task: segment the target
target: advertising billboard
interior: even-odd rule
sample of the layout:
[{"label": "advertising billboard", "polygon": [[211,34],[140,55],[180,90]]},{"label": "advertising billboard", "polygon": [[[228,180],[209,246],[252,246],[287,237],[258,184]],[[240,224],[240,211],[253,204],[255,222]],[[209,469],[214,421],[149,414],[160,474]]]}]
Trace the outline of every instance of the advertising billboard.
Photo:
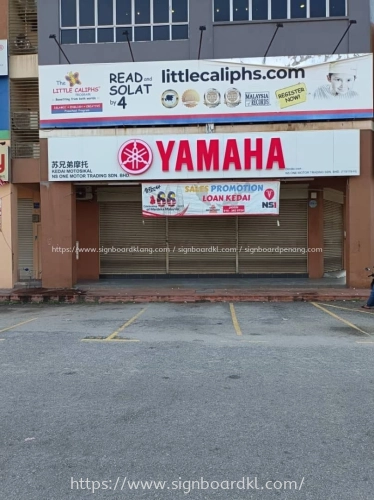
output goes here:
[{"label": "advertising billboard", "polygon": [[300,121],[373,118],[373,87],[372,54],[348,54],[342,55],[298,56],[286,57],[215,60],[90,64],[39,66],[40,108],[40,128],[106,127],[139,125],[188,124]]},{"label": "advertising billboard", "polygon": [[267,215],[279,215],[279,203],[280,181],[264,182],[238,183],[233,182],[223,183],[205,183],[193,184],[189,183],[161,184],[142,184],[142,213],[144,217],[222,216]]},{"label": "advertising billboard", "polygon": [[170,135],[150,135],[134,136],[126,135],[61,137],[48,139],[49,181],[79,181],[87,183],[98,181],[128,181],[141,182],[146,181],[224,179],[267,179],[334,176],[352,176],[360,174],[360,130],[330,130],[326,131],[298,131],[282,132]]}]

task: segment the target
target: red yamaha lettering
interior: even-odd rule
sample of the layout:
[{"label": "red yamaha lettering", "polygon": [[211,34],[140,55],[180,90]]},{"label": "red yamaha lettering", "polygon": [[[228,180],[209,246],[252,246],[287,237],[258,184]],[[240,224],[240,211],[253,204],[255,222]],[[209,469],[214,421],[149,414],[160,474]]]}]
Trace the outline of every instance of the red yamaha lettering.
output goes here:
[{"label": "red yamaha lettering", "polygon": [[[267,140],[261,137],[252,138],[246,137],[230,138],[226,139],[220,138],[208,139],[196,138],[192,135],[188,138],[180,138],[176,137],[170,140],[157,139],[153,144],[153,148],[143,140],[138,139],[130,141],[123,146],[124,150],[121,150],[120,166],[126,170],[124,163],[131,161],[135,158],[139,164],[137,171],[130,170],[130,174],[140,174],[151,166],[152,162],[146,150],[148,146],[151,155],[153,149],[159,164],[161,172],[166,173],[180,172],[182,178],[184,172],[201,172],[203,177],[204,172],[236,172],[253,170],[257,171],[278,169],[283,171],[286,167],[282,143],[280,137],[274,137]],[[136,152],[131,155],[129,142],[136,144]]]},{"label": "red yamaha lettering", "polygon": [[252,166],[252,159],[255,159],[256,170],[262,170],[263,166],[263,138],[256,138],[256,147],[252,150],[252,141],[250,138],[244,140],[245,168],[246,170],[250,170]]},{"label": "red yamaha lettering", "polygon": [[280,137],[271,139],[266,167],[266,169],[273,169],[274,164],[278,164],[279,169],[285,169],[285,162]]},{"label": "red yamaha lettering", "polygon": [[205,140],[197,140],[197,171],[203,171],[205,166],[205,170],[210,171],[213,164],[212,170],[219,171],[219,139],[215,139],[208,142],[208,145]]},{"label": "red yamaha lettering", "polygon": [[181,171],[183,166],[186,165],[188,171],[192,171],[194,170],[191,152],[188,140],[181,140],[180,143],[176,162],[175,171]]},{"label": "red yamaha lettering", "polygon": [[241,165],[239,153],[237,145],[237,141],[234,139],[229,139],[227,141],[223,165],[223,170],[229,170],[231,165],[232,164],[233,164],[236,170],[241,170]]},{"label": "red yamaha lettering", "polygon": [[165,172],[169,172],[169,163],[172,152],[174,147],[175,141],[169,141],[166,151],[165,150],[162,141],[156,141],[156,144],[159,151],[162,162],[162,171]]}]

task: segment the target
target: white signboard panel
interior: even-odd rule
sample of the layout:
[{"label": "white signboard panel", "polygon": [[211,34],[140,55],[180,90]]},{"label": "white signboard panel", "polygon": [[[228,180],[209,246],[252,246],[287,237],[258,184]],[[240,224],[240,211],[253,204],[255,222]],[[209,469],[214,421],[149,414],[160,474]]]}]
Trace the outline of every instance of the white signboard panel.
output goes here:
[{"label": "white signboard panel", "polygon": [[246,179],[286,178],[360,175],[360,145],[359,130],[329,131],[213,134],[122,136],[97,136],[54,138],[48,139],[49,181],[81,181],[87,183],[94,181],[114,181],[123,180],[139,182],[154,180],[161,182],[165,180]]}]

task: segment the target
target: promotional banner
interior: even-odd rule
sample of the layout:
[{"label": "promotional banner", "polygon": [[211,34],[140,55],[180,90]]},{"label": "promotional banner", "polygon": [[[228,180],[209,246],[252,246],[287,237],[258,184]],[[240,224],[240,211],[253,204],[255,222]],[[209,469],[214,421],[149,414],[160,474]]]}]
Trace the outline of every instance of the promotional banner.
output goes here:
[{"label": "promotional banner", "polygon": [[7,40],[0,40],[0,76],[3,76],[8,75],[8,55],[7,44]]},{"label": "promotional banner", "polygon": [[9,150],[8,146],[4,146],[0,145],[0,185],[9,181]]},{"label": "promotional banner", "polygon": [[250,215],[279,215],[279,203],[280,181],[261,183],[238,183],[188,184],[184,183],[172,184],[142,184],[142,194],[143,216],[148,217],[185,216],[227,216]]},{"label": "promotional banner", "polygon": [[103,64],[50,65],[39,67],[40,111],[40,127],[47,128],[175,124],[261,122],[373,118],[373,87],[372,54],[302,56],[213,60],[152,62]]},{"label": "promotional banner", "polygon": [[318,131],[210,134],[122,136],[79,136],[48,139],[49,181],[77,181],[88,183],[95,181],[129,181],[140,182],[154,180],[161,182],[166,180],[245,179],[287,178],[337,176],[351,176],[360,174],[360,130]]}]

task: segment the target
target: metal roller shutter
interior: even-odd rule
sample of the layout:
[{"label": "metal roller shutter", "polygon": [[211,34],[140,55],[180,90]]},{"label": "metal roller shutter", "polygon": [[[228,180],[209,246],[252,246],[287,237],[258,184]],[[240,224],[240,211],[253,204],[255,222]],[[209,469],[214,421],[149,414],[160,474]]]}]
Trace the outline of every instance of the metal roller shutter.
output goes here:
[{"label": "metal roller shutter", "polygon": [[[170,274],[176,273],[191,274],[235,273],[236,269],[236,250],[237,246],[236,229],[236,217],[196,217],[174,218],[170,217],[168,220],[168,236],[170,252],[169,255],[169,270]],[[188,249],[189,251],[182,251],[182,249]]]},{"label": "metal roller shutter", "polygon": [[22,280],[35,277],[33,275],[33,224],[32,220],[33,208],[33,199],[28,199],[18,198],[18,253],[19,251],[18,261],[19,279]]},{"label": "metal roller shutter", "polygon": [[[280,216],[239,217],[239,250],[239,273],[307,273],[307,200],[285,199],[280,201]],[[295,250],[282,253],[274,251],[257,251],[257,248],[276,249],[277,247],[293,249]],[[279,219],[280,226],[276,225]],[[295,249],[306,249],[299,251]]]},{"label": "metal roller shutter", "polygon": [[[111,252],[100,254],[100,274],[225,274],[246,273],[307,273],[307,253],[302,251],[249,253],[245,248],[307,248],[307,199],[281,199],[279,217],[228,217],[142,218],[141,187],[128,187],[126,188],[106,188],[98,192],[98,200],[100,204],[100,246],[106,248],[150,248],[152,252],[143,251]],[[168,252],[154,252],[156,248],[169,248]]]},{"label": "metal roller shutter", "polygon": [[[117,198],[121,195],[131,199],[127,201],[100,201],[100,247],[107,249],[116,248],[116,251],[100,252],[100,274],[164,274],[166,270],[166,254],[165,250],[166,244],[166,220],[162,218],[142,218],[142,204],[140,200],[140,187],[117,190]],[[123,249],[127,251],[117,251]]]},{"label": "metal roller shutter", "polygon": [[343,218],[343,205],[339,203],[325,199],[324,202],[324,271],[327,272],[343,270],[343,249],[344,239],[343,234],[344,229]]}]

